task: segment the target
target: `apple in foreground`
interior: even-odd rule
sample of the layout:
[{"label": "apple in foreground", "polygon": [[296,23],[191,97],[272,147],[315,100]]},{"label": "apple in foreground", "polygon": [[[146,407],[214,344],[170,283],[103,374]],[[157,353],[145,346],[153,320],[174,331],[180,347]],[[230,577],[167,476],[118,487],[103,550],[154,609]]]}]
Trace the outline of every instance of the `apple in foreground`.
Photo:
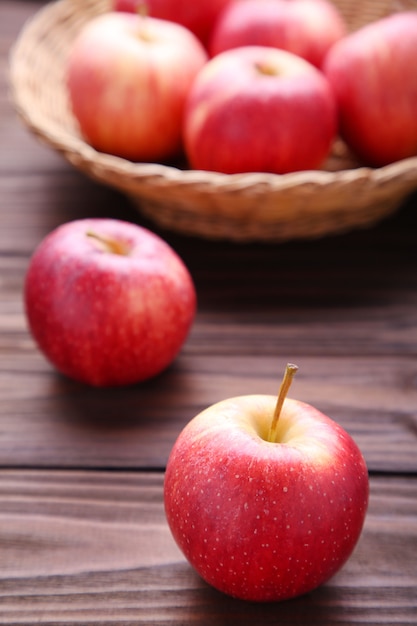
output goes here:
[{"label": "apple in foreground", "polygon": [[301,56],[314,65],[320,67],[327,52],[333,44],[347,34],[347,26],[342,16],[334,4],[327,0],[233,0],[224,8],[214,26],[209,45],[209,51],[212,56],[231,48],[250,45],[262,45],[280,48]]},{"label": "apple in foreground", "polygon": [[354,549],[362,529],[367,509],[369,490],[368,474],[363,456],[351,436],[336,423],[311,406],[285,397],[296,366],[289,364],[277,400],[273,396],[253,395],[232,398],[213,405],[192,419],[180,434],[171,452],[167,465],[164,489],[165,511],[174,538],[187,559],[204,580],[220,591],[237,598],[259,602],[285,600],[311,591],[326,581],[342,567]]},{"label": "apple in foreground", "polygon": [[417,155],[417,10],[397,13],[367,25],[346,37],[331,48],[324,63],[323,69],[334,90],[340,113],[341,134],[348,145],[365,164],[380,167],[399,160]]},{"label": "apple in foreground", "polygon": [[119,220],[95,218],[69,222],[52,231],[40,244],[32,256],[26,275],[24,293],[26,311],[29,328],[40,349],[59,371],[71,378],[95,386],[114,386],[132,384],[152,377],[164,370],[175,358],[187,336],[193,321],[196,307],[196,296],[192,279],[186,267],[175,251],[158,236],[140,226]]},{"label": "apple in foreground", "polygon": [[227,5],[230,0],[113,0],[113,8],[117,11],[138,12],[145,5],[146,9],[151,16],[179,23],[190,30],[206,45],[215,22],[221,10]]},{"label": "apple in foreground", "polygon": [[94,18],[84,26],[72,44],[66,70],[66,79],[71,108],[84,137],[95,149],[134,161],[165,161],[178,155],[181,151],[181,129],[184,105],[191,84],[208,57],[202,45],[192,33],[178,24],[137,14],[110,12]]},{"label": "apple in foreground", "polygon": [[273,48],[260,46],[247,46],[226,51],[213,58],[202,68],[191,87],[186,105],[184,120],[184,145],[186,154],[192,168],[232,174],[242,172],[268,172],[281,174],[299,170],[318,169],[328,155],[337,131],[337,112],[333,93],[323,74],[308,62],[291,53]]}]

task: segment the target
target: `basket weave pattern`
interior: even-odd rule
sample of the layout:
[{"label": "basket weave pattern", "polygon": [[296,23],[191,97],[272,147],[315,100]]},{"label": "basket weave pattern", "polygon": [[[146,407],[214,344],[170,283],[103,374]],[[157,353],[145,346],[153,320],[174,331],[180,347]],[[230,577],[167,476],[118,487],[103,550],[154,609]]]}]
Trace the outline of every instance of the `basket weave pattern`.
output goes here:
[{"label": "basket weave pattern", "polygon": [[[10,79],[12,95],[17,111],[27,127],[43,141],[59,152],[78,169],[99,182],[116,188],[130,196],[142,213],[163,227],[200,237],[247,241],[282,241],[290,239],[318,237],[372,224],[394,211],[409,194],[417,188],[417,156],[377,169],[363,167],[354,162],[341,142],[336,142],[333,152],[323,170],[298,172],[282,175],[255,173],[230,175],[185,169],[154,163],[135,163],[96,151],[83,140],[71,111],[65,86],[65,64],[72,41],[86,22],[93,17],[110,9],[110,0],[58,0],[46,5],[27,23],[12,50],[10,60]],[[336,4],[352,30],[392,12],[407,9],[417,9],[417,0],[363,0],[359,2],[336,0]]]}]

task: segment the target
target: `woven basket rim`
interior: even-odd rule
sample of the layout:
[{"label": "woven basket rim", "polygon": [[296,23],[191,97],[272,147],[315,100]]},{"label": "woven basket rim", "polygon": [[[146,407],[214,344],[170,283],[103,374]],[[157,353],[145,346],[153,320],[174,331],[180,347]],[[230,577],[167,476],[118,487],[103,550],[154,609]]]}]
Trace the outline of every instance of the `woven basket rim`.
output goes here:
[{"label": "woven basket rim", "polygon": [[[163,178],[176,181],[183,180],[188,184],[213,184],[220,187],[239,186],[243,189],[256,184],[261,184],[273,188],[280,188],[311,182],[326,184],[335,179],[349,181],[356,178],[374,178],[381,182],[402,174],[410,174],[412,178],[417,177],[417,156],[405,158],[378,168],[365,165],[333,171],[323,170],[304,170],[281,174],[261,172],[250,172],[231,174],[202,170],[184,169],[174,165],[151,162],[134,162],[118,156],[101,152],[87,143],[80,137],[71,137],[71,142],[63,140],[58,132],[54,133],[50,126],[45,126],[36,119],[36,112],[27,109],[21,100],[18,90],[14,89],[13,76],[13,47],[11,57],[12,95],[16,112],[28,128],[44,142],[53,148],[68,155],[75,154],[81,154],[85,162],[95,163],[100,162],[117,171],[136,177],[155,178]],[[73,0],[55,0],[59,2],[70,2]]]}]

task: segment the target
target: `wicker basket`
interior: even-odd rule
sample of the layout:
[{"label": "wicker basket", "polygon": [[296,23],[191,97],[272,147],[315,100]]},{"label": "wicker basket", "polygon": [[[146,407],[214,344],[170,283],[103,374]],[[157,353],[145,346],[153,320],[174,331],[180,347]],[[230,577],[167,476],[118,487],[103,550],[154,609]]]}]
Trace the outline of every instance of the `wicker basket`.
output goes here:
[{"label": "wicker basket", "polygon": [[[317,237],[370,225],[397,209],[407,196],[417,188],[417,156],[377,169],[361,167],[350,158],[343,144],[337,141],[325,169],[280,175],[251,173],[232,175],[190,170],[153,163],[135,163],[96,151],[83,140],[69,108],[63,70],[70,45],[84,23],[99,13],[109,10],[109,0],[58,0],[44,6],[24,27],[11,52],[10,61],[11,90],[16,109],[30,130],[60,153],[77,168],[96,180],[119,189],[131,197],[141,212],[162,227],[201,237],[246,241],[280,241],[292,239]],[[337,4],[352,30],[368,22],[400,9],[417,9],[417,1],[369,0],[354,1],[337,0]]]}]

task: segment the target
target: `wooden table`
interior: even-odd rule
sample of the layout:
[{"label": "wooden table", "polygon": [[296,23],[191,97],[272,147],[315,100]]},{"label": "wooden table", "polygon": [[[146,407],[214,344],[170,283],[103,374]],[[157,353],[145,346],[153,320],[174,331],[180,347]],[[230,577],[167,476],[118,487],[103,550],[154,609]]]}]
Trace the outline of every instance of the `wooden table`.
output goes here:
[{"label": "wooden table", "polygon": [[[89,180],[29,134],[16,117],[7,93],[7,54],[26,19],[38,10],[42,2],[3,0],[0,5],[0,136],[0,624],[131,625],[321,624],[417,624],[417,196],[411,197],[397,213],[373,228],[314,241],[291,242],[280,245],[214,243],[160,231],[144,221],[124,197]],[[345,567],[327,584],[305,597],[279,604],[257,605],[229,599],[204,584],[188,565],[174,544],[165,520],[162,501],[164,470],[169,451],[182,427],[202,408],[226,397],[248,393],[276,393],[286,361],[294,361],[301,367],[290,394],[314,405],[341,423],[356,438],[368,462],[371,488],[370,509],[359,545]],[[63,222],[87,216],[111,216],[141,223],[159,232],[183,257],[195,280],[200,303],[192,333],[173,367],[152,381],[126,389],[93,390],[59,376],[38,351],[27,330],[22,302],[22,285],[30,254],[47,233]]]}]

